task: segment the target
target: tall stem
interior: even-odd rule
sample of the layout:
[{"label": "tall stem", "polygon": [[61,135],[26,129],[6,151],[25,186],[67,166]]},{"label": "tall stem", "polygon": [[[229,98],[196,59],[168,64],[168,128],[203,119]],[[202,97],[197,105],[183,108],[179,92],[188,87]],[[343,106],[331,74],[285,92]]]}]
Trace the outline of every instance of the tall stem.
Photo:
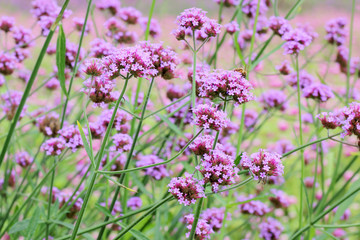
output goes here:
[{"label": "tall stem", "polygon": [[349,102],[350,78],[350,64],[352,51],[353,33],[354,16],[355,10],[355,0],[353,0],[352,3],[352,10],[350,26],[349,44],[349,51],[347,68],[347,72],[346,87],[346,106]]},{"label": "tall stem", "polygon": [[[297,81],[297,99],[298,107],[299,115],[298,113],[299,119],[299,141],[301,147],[303,144],[302,120],[301,107],[301,93],[299,75],[299,68],[298,55],[296,55],[296,61]],[[303,189],[304,169],[304,161],[303,154],[304,150],[300,149],[301,172],[300,183],[300,202],[299,221],[299,228],[303,227],[302,226],[302,222],[303,202]]]},{"label": "tall stem", "polygon": [[124,86],[120,95],[116,103],[115,107],[113,111],[112,117],[107,128],[98,156],[98,158],[96,164],[96,169],[92,172],[90,181],[88,189],[84,198],[84,201],[82,206],[72,234],[71,239],[74,240],[76,237],[85,211],[91,194],[93,190],[93,189],[100,165],[104,152],[106,144],[110,134],[114,121],[115,117],[121,101],[123,97],[128,84],[129,78],[127,78],[126,77]]},{"label": "tall stem", "polygon": [[[48,213],[46,227],[46,240],[48,240],[49,236],[49,228],[50,222],[49,224],[51,213],[51,206],[53,195],[53,187],[55,176],[55,172],[56,168],[55,167],[52,171],[52,172],[49,191],[48,208]],[[54,159],[54,166],[56,166],[57,156],[55,156]]]}]

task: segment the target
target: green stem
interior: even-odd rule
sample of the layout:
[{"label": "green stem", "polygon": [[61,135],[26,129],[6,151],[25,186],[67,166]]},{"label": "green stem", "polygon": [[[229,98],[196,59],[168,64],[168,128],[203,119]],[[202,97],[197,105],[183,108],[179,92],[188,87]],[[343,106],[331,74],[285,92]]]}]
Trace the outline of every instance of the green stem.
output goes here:
[{"label": "green stem", "polygon": [[355,9],[356,9],[355,5],[356,1],[354,0],[352,2],[352,9],[350,27],[349,44],[349,51],[347,68],[347,72],[346,87],[346,106],[349,102],[349,96],[350,78],[350,63],[352,51],[353,33],[354,17]]},{"label": "green stem", "polygon": [[[54,168],[51,172],[51,178],[49,192],[48,207],[47,211],[48,211],[46,227],[46,240],[50,239],[49,238],[49,222],[51,215],[51,206],[53,195],[53,187],[55,176],[55,172],[56,168]],[[57,160],[55,155],[54,160],[54,166],[56,166],[56,160]]]},{"label": "green stem", "polygon": [[[298,113],[299,119],[299,141],[301,147],[303,144],[303,136],[301,107],[301,99],[300,84],[299,69],[298,54],[296,57],[296,61],[297,81],[297,100],[299,115]],[[302,226],[303,205],[303,189],[304,169],[304,164],[303,149],[300,149],[301,172],[300,183],[300,202],[299,221],[299,228],[303,227]]]},{"label": "green stem", "polygon": [[199,202],[198,202],[195,210],[194,219],[191,230],[189,239],[191,240],[194,239],[195,235],[195,230],[196,232],[197,225],[199,218],[201,210],[203,204],[204,198],[200,198]]},{"label": "green stem", "polygon": [[73,69],[72,74],[69,85],[62,114],[62,120],[61,118],[60,128],[62,128],[64,123],[66,113],[67,105],[68,107],[69,97],[71,92],[73,81],[77,73],[78,67],[79,55],[80,55],[83,39],[87,23],[89,14],[90,12],[92,1],[93,0],[88,0],[88,4],[86,13],[82,30],[80,37],[79,43]]},{"label": "green stem", "polygon": [[72,234],[71,239],[73,240],[76,238],[77,234],[79,228],[86,208],[95,183],[96,178],[98,173],[97,172],[100,166],[100,163],[103,157],[105,147],[111,131],[118,108],[123,97],[128,84],[129,79],[129,75],[128,78],[125,79],[125,83],[121,93],[117,101],[113,111],[112,117],[107,128],[98,156],[98,158],[96,164],[96,168],[94,172],[92,174],[90,180],[88,189],[84,198],[84,201],[82,206]]}]

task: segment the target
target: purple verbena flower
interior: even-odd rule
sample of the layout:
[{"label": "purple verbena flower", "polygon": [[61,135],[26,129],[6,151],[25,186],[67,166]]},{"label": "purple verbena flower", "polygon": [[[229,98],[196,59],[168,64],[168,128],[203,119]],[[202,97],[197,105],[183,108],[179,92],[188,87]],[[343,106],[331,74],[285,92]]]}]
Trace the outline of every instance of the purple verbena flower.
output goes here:
[{"label": "purple verbena flower", "polygon": [[[161,164],[163,165],[159,165],[151,167],[150,167],[143,169],[146,175],[153,177],[156,180],[160,180],[164,178],[169,176],[169,172],[166,168],[166,164]],[[154,164],[163,162],[164,161],[157,156],[155,155],[146,155],[144,156],[140,156],[138,161],[136,162],[136,166],[139,167],[146,167],[146,166]]]},{"label": "purple verbena flower", "polygon": [[[270,212],[270,208],[264,203],[262,201],[256,200],[252,200],[251,199],[255,198],[257,196],[253,195],[246,196],[240,195],[242,196],[239,196],[235,199],[239,202],[245,202],[238,205],[241,213],[246,214],[257,216],[263,216],[268,213]],[[247,200],[251,200],[249,201]]]},{"label": "purple verbena flower", "polygon": [[130,149],[133,142],[132,138],[127,134],[117,133],[119,134],[115,134],[112,138],[114,145],[115,146],[111,146],[109,150],[111,151],[115,151],[119,153],[128,152]]},{"label": "purple verbena flower", "polygon": [[281,234],[284,229],[280,222],[275,219],[271,217],[269,217],[264,221],[263,221],[259,224],[260,232],[259,237],[260,237],[266,240],[275,240],[279,239]]},{"label": "purple verbena flower", "polygon": [[22,167],[22,168],[26,168],[27,167],[33,162],[33,158],[30,156],[28,152],[24,151],[20,152],[19,151],[16,155],[15,153],[15,159],[16,163]]},{"label": "purple verbena flower", "polygon": [[41,147],[42,151],[45,151],[47,156],[48,155],[51,156],[55,156],[60,155],[65,148],[66,147],[65,145],[66,143],[64,139],[60,137],[56,137],[58,138],[51,138],[45,141]]},{"label": "purple verbena flower", "polygon": [[[197,223],[196,229],[195,232],[195,239],[200,240],[210,239],[210,234],[213,233],[212,227],[208,224],[206,220],[202,219],[199,219]],[[185,218],[185,222],[187,225],[187,229],[189,230],[186,234],[186,238],[189,238],[192,227],[193,221],[194,223],[194,218],[193,214],[189,214],[184,217]]]},{"label": "purple verbena flower", "polygon": [[132,7],[126,7],[122,8],[118,11],[117,16],[122,20],[128,24],[137,24],[139,20],[142,16],[141,12],[136,9]]},{"label": "purple verbena flower", "polygon": [[140,197],[132,197],[128,199],[127,203],[127,207],[133,210],[135,210],[139,209],[142,205],[142,201]]},{"label": "purple verbena flower", "polygon": [[202,105],[198,105],[194,110],[193,108],[193,112],[195,115],[194,124],[202,128],[207,129],[212,129],[218,131],[224,127],[226,127],[229,120],[228,120],[225,112],[205,104],[200,104]]},{"label": "purple verbena flower", "polygon": [[285,111],[288,105],[287,102],[287,98],[283,91],[277,90],[268,90],[262,94],[260,98],[260,102],[262,103],[265,110],[276,109],[283,111]]},{"label": "purple verbena flower", "polygon": [[305,98],[309,98],[314,99],[320,102],[325,102],[330,99],[335,97],[330,87],[326,85],[319,83],[314,83],[308,86],[303,89],[303,95]]}]

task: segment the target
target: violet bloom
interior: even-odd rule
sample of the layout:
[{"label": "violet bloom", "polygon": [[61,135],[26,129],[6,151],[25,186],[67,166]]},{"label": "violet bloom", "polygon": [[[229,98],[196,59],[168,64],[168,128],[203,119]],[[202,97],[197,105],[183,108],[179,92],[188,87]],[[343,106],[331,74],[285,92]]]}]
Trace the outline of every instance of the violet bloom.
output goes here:
[{"label": "violet bloom", "polygon": [[235,21],[233,21],[229,23],[224,25],[225,28],[227,33],[229,33],[231,35],[235,33],[236,32],[240,31],[240,29],[239,24]]},{"label": "violet bloom", "polygon": [[270,208],[264,203],[263,202],[258,200],[255,200],[247,201],[256,197],[255,195],[250,195],[248,196],[239,196],[235,199],[239,202],[244,202],[246,203],[239,204],[239,209],[241,213],[246,214],[257,216],[263,216],[268,213],[270,212]]},{"label": "violet bloom", "polygon": [[141,12],[136,9],[132,7],[126,7],[122,8],[118,11],[117,16],[122,20],[128,24],[137,24],[139,20],[142,16]]},{"label": "violet bloom", "polygon": [[17,62],[21,63],[30,56],[30,51],[28,49],[20,48],[16,48],[13,53],[15,58],[16,58]]},{"label": "violet bloom", "polygon": [[[111,163],[110,167],[110,171],[118,171],[123,170],[126,163],[127,156],[125,155],[127,154],[120,154],[117,152],[109,152],[109,153],[104,155],[103,159],[101,161],[100,165],[100,169],[101,169],[110,163]],[[118,177],[122,174],[114,174],[114,176]]]},{"label": "violet bloom", "polygon": [[[254,127],[258,119],[258,113],[254,110],[250,109],[246,109],[245,111],[244,122],[245,127],[249,130],[252,130]],[[238,116],[239,117],[241,118],[241,111]]]},{"label": "violet bloom", "polygon": [[272,203],[275,208],[287,208],[292,204],[294,203],[293,199],[294,198],[289,196],[284,192],[283,191],[276,189],[271,189],[271,193],[275,195],[276,196],[273,196],[269,197],[270,202]]},{"label": "violet bloom", "polygon": [[169,100],[173,101],[177,99],[179,99],[185,96],[190,89],[188,86],[191,84],[187,83],[184,88],[181,88],[180,86],[172,84],[170,84],[167,86],[167,90],[166,95]]},{"label": "violet bloom", "polygon": [[300,51],[304,50],[306,46],[310,45],[312,41],[312,37],[307,33],[303,30],[299,28],[295,29],[293,29],[284,34],[282,37],[283,40],[287,42],[283,45],[284,51],[285,49],[284,54],[297,55]]},{"label": "violet bloom", "polygon": [[261,95],[260,102],[262,103],[265,110],[275,109],[276,110],[284,111],[286,110],[288,106],[287,102],[287,98],[283,91],[277,90],[270,90],[266,92],[265,92]]},{"label": "violet bloom", "polygon": [[[73,68],[75,64],[75,60],[77,53],[78,49],[78,45],[68,41],[67,40],[66,45],[65,63],[70,69],[74,69]],[[83,48],[81,48],[80,51],[78,60],[80,63],[83,58],[84,58],[85,52]]]},{"label": "violet bloom", "polygon": [[[37,19],[37,20],[41,20],[39,19],[44,16],[48,16],[53,18],[55,19],[58,15],[60,13],[61,9],[54,0],[34,0],[31,2],[32,8],[30,11]],[[63,18],[66,18],[70,16],[71,15],[71,11],[69,10],[65,10],[63,16]]]},{"label": "violet bloom", "polygon": [[30,41],[32,41],[32,34],[31,29],[27,29],[22,27],[18,27],[13,29],[13,38],[15,43],[17,47],[23,48],[27,48],[32,46],[34,44]]},{"label": "violet bloom", "polygon": [[271,16],[269,19],[269,27],[274,33],[275,34],[281,37],[286,33],[290,31],[292,29],[289,23],[288,24],[288,20],[282,17]]},{"label": "violet bloom", "polygon": [[[152,177],[156,180],[160,180],[164,178],[165,177],[169,177],[169,172],[166,168],[166,164],[161,164],[163,165],[158,165],[153,167],[149,167],[142,170],[146,173],[144,174]],[[158,163],[162,163],[164,161],[155,155],[147,155],[145,156],[140,156],[138,161],[136,163],[136,167],[146,167],[146,166]]]},{"label": "violet bloom", "polygon": [[314,83],[309,86],[303,89],[303,95],[305,98],[309,98],[314,99],[320,102],[325,102],[330,99],[335,97],[330,87],[326,85],[319,83]]},{"label": "violet bloom", "polygon": [[140,197],[130,197],[132,198],[128,199],[127,203],[127,207],[133,210],[135,210],[139,209],[142,205],[142,201]]},{"label": "violet bloom", "polygon": [[346,20],[345,18],[336,18],[327,22],[325,26],[326,34],[325,38],[330,44],[334,44],[338,46],[340,46],[344,44],[347,36],[347,31],[345,30]]},{"label": "violet bloom", "polygon": [[337,115],[331,112],[327,113],[328,112],[324,112],[320,114],[319,113],[316,117],[321,121],[321,123],[325,129],[335,129],[340,126],[340,124],[339,119]]},{"label": "violet bloom", "polygon": [[[160,36],[161,32],[161,28],[159,22],[154,18],[152,18],[150,22],[149,31],[150,36],[154,38],[156,38]],[[139,22],[140,26],[144,33],[146,32],[148,22],[148,18],[147,17],[143,17],[139,19]]]},{"label": "violet bloom", "polygon": [[204,183],[210,183],[212,187],[212,191],[216,193],[219,191],[219,186],[224,186],[231,185],[235,183],[235,179],[239,170],[234,164],[234,159],[220,150],[212,150],[209,154],[205,154],[202,159],[200,165],[196,167],[201,173],[204,177]]},{"label": "violet bloom", "polygon": [[102,136],[105,132],[105,128],[98,122],[89,122],[89,128],[91,133],[91,137],[94,139],[101,139]]},{"label": "violet bloom", "polygon": [[15,24],[15,19],[13,17],[3,16],[0,19],[0,30],[4,31],[6,33],[11,32]]},{"label": "violet bloom", "polygon": [[99,58],[111,55],[114,49],[114,47],[111,43],[107,42],[104,40],[99,38],[95,38],[91,43],[90,41],[90,56],[92,57]]},{"label": "violet bloom", "polygon": [[169,189],[169,192],[177,199],[179,203],[185,205],[183,206],[187,206],[191,204],[195,204],[197,199],[200,198],[205,198],[204,188],[203,185],[204,185],[203,181],[199,181],[198,179],[194,178],[194,176],[186,172],[185,173],[185,177],[177,177],[172,179],[168,185]]},{"label": "violet bloom", "polygon": [[281,161],[280,154],[267,152],[266,150],[260,149],[259,152],[251,154],[249,158],[246,153],[243,153],[241,159],[240,164],[243,169],[249,169],[254,177],[254,179],[266,183],[267,177],[271,176],[275,176],[282,175],[284,171],[284,167]]},{"label": "violet bloom", "polygon": [[175,77],[175,69],[179,62],[177,55],[170,47],[164,48],[163,43],[153,44],[147,41],[144,41],[139,44],[140,48],[141,48],[150,54],[154,67],[157,71],[157,75],[155,76],[161,76],[164,80],[169,80]]},{"label": "violet bloom", "polygon": [[55,77],[52,78],[48,81],[45,83],[45,87],[50,90],[55,90],[59,88],[60,86],[60,81]]},{"label": "violet bloom", "polygon": [[209,154],[212,149],[214,143],[215,137],[210,135],[205,135],[195,139],[189,146],[189,147],[194,154],[197,155],[202,156],[205,154]]},{"label": "violet bloom", "polygon": [[132,145],[133,141],[131,137],[127,134],[117,133],[119,134],[115,134],[112,138],[114,145],[115,146],[111,146],[109,150],[112,151],[116,151],[119,153],[128,152],[130,149]]},{"label": "violet bloom", "polygon": [[5,84],[5,80],[6,81],[4,76],[0,74],[0,87],[1,87]]},{"label": "violet bloom", "polygon": [[294,149],[295,148],[293,144],[292,145],[290,141],[283,139],[285,140],[280,140],[276,142],[276,144],[274,148],[274,151],[278,153],[279,154],[283,155],[283,154],[288,152]]},{"label": "violet bloom", "polygon": [[[84,21],[85,19],[79,17],[75,17],[72,19],[74,28],[77,32],[81,33],[84,25]],[[85,27],[84,34],[85,35],[89,34],[91,30],[91,22],[88,21]]]},{"label": "violet bloom", "polygon": [[259,237],[260,237],[266,240],[274,240],[279,239],[281,234],[284,229],[284,228],[280,222],[275,219],[271,217],[269,217],[264,221],[263,221],[259,224],[260,232]]},{"label": "violet bloom", "polygon": [[38,19],[38,23],[41,29],[41,34],[46,37],[49,34],[51,26],[55,23],[56,19],[55,17],[49,16],[41,16],[39,20]]},{"label": "violet bloom", "polygon": [[68,125],[70,126],[64,127],[58,131],[59,135],[65,140],[65,146],[66,146],[72,150],[74,152],[76,152],[77,149],[83,146],[83,144],[79,130],[77,126],[73,125]]},{"label": "violet bloom", "polygon": [[216,20],[212,19],[209,19],[204,25],[202,29],[201,30],[205,35],[205,39],[214,37],[220,34],[221,25],[218,24]]},{"label": "violet bloom", "polygon": [[66,143],[64,139],[60,137],[56,137],[58,138],[51,138],[47,140],[42,144],[41,149],[46,152],[46,155],[53,156],[55,156],[60,155],[65,148],[66,147],[65,145]]},{"label": "violet bloom", "polygon": [[[177,125],[181,124],[182,123],[186,125],[192,123],[193,121],[193,115],[190,108],[190,105],[186,104],[187,101],[189,101],[189,99],[187,97],[179,102],[174,104],[167,108],[167,112],[170,113],[174,113],[169,119],[171,122]],[[175,114],[174,111],[177,110],[177,111]],[[185,103],[186,105],[184,106]]]},{"label": "violet bloom", "polygon": [[24,151],[20,152],[19,151],[16,155],[15,153],[15,159],[16,163],[22,167],[22,168],[26,168],[27,167],[33,162],[33,158],[30,156],[28,152]]},{"label": "violet bloom", "polygon": [[14,71],[16,67],[17,63],[17,60],[14,55],[10,53],[0,52],[0,74],[7,75],[11,75]]},{"label": "violet bloom", "polygon": [[55,112],[51,112],[47,114],[35,120],[37,121],[36,125],[39,129],[40,132],[49,137],[54,137],[57,135],[60,128],[60,126],[59,115]]},{"label": "violet bloom", "polygon": [[[200,218],[205,220],[212,228],[214,232],[218,232],[221,228],[222,227],[225,214],[225,208],[223,207],[221,208],[209,208],[205,210],[201,213]],[[230,217],[230,216],[229,212],[228,215],[228,221]]]},{"label": "violet bloom", "polygon": [[218,131],[224,127],[226,127],[229,120],[228,120],[225,112],[221,110],[217,110],[216,108],[209,106],[211,105],[200,104],[202,105],[198,105],[194,110],[193,108],[193,112],[195,115],[194,124],[202,128],[207,129],[212,129]]},{"label": "violet bloom", "polygon": [[100,0],[102,1],[98,1],[96,5],[97,8],[102,11],[108,10],[112,15],[116,15],[119,11],[121,6],[121,2],[117,0]]},{"label": "violet bloom", "polygon": [[102,62],[101,60],[96,58],[91,58],[93,59],[89,59],[85,60],[83,67],[83,71],[86,75],[93,76],[97,77],[102,75],[103,73],[103,69]]},{"label": "violet bloom", "polygon": [[[253,30],[251,29],[246,29],[242,31],[241,31],[238,36],[238,43],[241,50],[245,49],[251,41],[253,34]],[[258,35],[259,34],[255,33],[255,37],[258,37]]]},{"label": "violet bloom", "polygon": [[94,102],[94,107],[100,107],[105,108],[107,104],[115,102],[118,98],[120,94],[118,93],[120,92],[114,92],[113,90],[115,86],[115,83],[107,78],[105,75],[103,75],[99,77],[90,78],[85,81],[84,82],[84,86],[85,84],[86,88],[81,90],[87,95],[89,94],[90,101]]},{"label": "violet bloom", "polygon": [[281,73],[279,74],[285,75],[289,75],[292,71],[293,73],[293,70],[291,66],[290,65],[287,60],[286,60],[282,62],[281,65],[276,66],[276,70],[277,70]]},{"label": "violet bloom", "polygon": [[[2,94],[1,97],[0,97],[3,102],[3,104],[1,107],[5,113],[6,117],[9,121],[11,121],[15,115],[16,112],[21,101],[23,94],[22,92],[14,91],[10,91]],[[26,109],[27,111],[27,106],[24,106],[21,113],[20,114],[19,120],[21,120],[25,115]]]},{"label": "violet bloom", "polygon": [[353,134],[357,136],[360,140],[360,103],[356,102],[354,102],[349,105],[349,107],[344,107],[341,111],[340,124],[341,126],[344,131],[341,135],[343,137],[347,136],[351,136]]},{"label": "violet bloom", "polygon": [[179,26],[179,27],[188,28],[192,30],[192,31],[199,30],[201,29],[204,24],[209,20],[206,16],[206,12],[198,8],[191,8],[183,11],[177,18],[177,22]]},{"label": "violet bloom", "polygon": [[[127,133],[129,130],[129,126],[128,122],[132,119],[131,115],[124,111],[120,110],[119,109],[116,113],[114,121],[112,128],[115,128],[118,132],[123,133]],[[114,109],[106,109],[101,112],[101,113],[99,117],[98,123],[106,129],[108,126],[110,122]]]},{"label": "violet bloom", "polygon": [[[255,18],[257,10],[258,0],[243,0],[242,5],[242,12],[245,13],[247,17],[251,18]],[[266,3],[266,0],[260,0],[259,11],[259,16],[264,15],[265,15],[268,9],[268,7]]]},{"label": "violet bloom", "polygon": [[220,5],[222,2],[223,4],[223,6],[228,7],[234,7],[240,4],[240,0],[213,0]]},{"label": "violet bloom", "polygon": [[[194,239],[201,240],[210,239],[210,234],[213,233],[212,227],[208,224],[206,220],[200,218],[197,223]],[[185,222],[187,225],[187,229],[189,230],[186,234],[186,238],[189,238],[190,236],[191,231],[193,222],[194,222],[194,218],[193,214],[189,214],[184,217],[185,218]]]},{"label": "violet bloom", "polygon": [[[304,70],[301,70],[299,73],[299,81],[300,89],[305,89],[303,88],[310,86],[314,81],[315,83],[315,78]],[[291,74],[287,76],[286,80],[288,84],[296,89],[297,87],[297,72],[292,72]]]},{"label": "violet bloom", "polygon": [[154,76],[158,73],[156,69],[154,69],[153,61],[151,58],[151,54],[143,49],[139,45],[134,47],[130,47],[124,48],[119,49],[109,56],[103,58],[103,64],[106,71],[108,71],[109,78],[113,79],[121,75],[125,76],[129,75],[137,78],[139,77]]},{"label": "violet bloom", "polygon": [[253,100],[254,100],[254,95],[250,92],[253,88],[252,84],[248,81],[247,81],[242,73],[237,71],[217,70],[211,73],[206,74],[198,80],[200,84],[199,89],[199,96],[208,98],[213,99],[218,97],[221,98],[234,101],[236,106]]}]

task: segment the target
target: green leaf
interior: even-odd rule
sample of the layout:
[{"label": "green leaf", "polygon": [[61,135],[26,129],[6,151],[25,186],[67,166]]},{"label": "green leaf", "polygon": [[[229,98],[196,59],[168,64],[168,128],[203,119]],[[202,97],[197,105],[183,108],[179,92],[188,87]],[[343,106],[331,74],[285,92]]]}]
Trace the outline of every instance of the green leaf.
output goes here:
[{"label": "green leaf", "polygon": [[[150,240],[149,238],[144,235],[144,234],[139,231],[134,229],[130,229],[129,231],[132,235],[134,237],[138,240]],[[118,224],[122,227],[125,228],[127,227],[127,225],[121,222],[115,222]]]},{"label": "green leaf", "polygon": [[59,24],[59,31],[57,40],[56,59],[56,63],[58,70],[58,77],[60,84],[62,90],[65,95],[68,96],[65,83],[65,69],[66,49],[66,40],[62,25],[63,24]]},{"label": "green leaf", "polygon": [[73,224],[68,223],[61,221],[57,220],[53,220],[50,222],[57,224],[57,225],[61,225],[71,230],[73,230],[74,226],[73,228]]},{"label": "green leaf", "polygon": [[105,207],[100,205],[99,203],[96,203],[95,206],[98,210],[105,214],[105,216],[107,216],[111,218],[112,220],[114,216],[112,215],[108,208]]},{"label": "green leaf", "polygon": [[242,154],[242,151],[236,158],[234,162],[235,166],[237,166],[240,162]]},{"label": "green leaf", "polygon": [[176,125],[169,121],[169,119],[160,114],[157,114],[157,117],[158,115],[161,119],[163,121],[168,124],[168,125],[171,129],[172,130],[177,134],[183,137],[185,137],[183,133]]},{"label": "green leaf", "polygon": [[33,235],[34,234],[36,229],[37,229],[38,223],[40,219],[40,214],[39,207],[37,207],[34,212],[32,216],[28,225],[26,236],[26,238],[27,240],[31,240]]},{"label": "green leaf", "polygon": [[91,161],[91,164],[92,162],[94,169],[96,166],[94,160],[92,149],[90,149],[90,147],[86,138],[83,130],[78,120],[77,123],[79,130],[82,140],[84,147]]},{"label": "green leaf", "polygon": [[29,219],[25,219],[25,220],[15,223],[11,228],[10,227],[9,234],[13,234],[27,229],[29,225],[30,221]]}]

